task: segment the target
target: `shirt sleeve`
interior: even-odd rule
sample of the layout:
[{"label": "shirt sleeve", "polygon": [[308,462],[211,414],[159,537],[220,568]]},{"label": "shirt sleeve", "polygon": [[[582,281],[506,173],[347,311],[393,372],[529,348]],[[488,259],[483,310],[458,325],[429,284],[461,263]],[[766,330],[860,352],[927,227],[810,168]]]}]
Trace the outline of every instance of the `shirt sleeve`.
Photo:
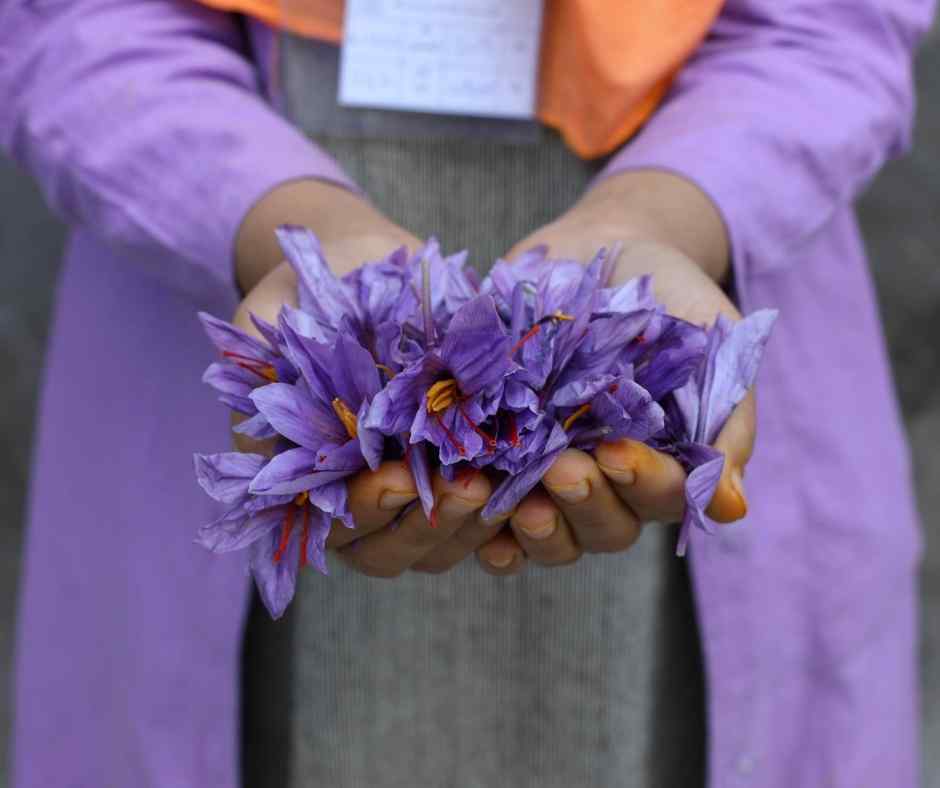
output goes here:
[{"label": "shirt sleeve", "polygon": [[910,143],[914,98],[912,71],[913,51],[933,16],[933,0],[728,0],[712,31],[692,60],[682,70],[665,102],[640,133],[610,160],[601,177],[632,169],[664,169],[689,179],[709,196],[721,212],[730,236],[734,267],[738,279],[784,266],[796,257],[802,245],[830,220],[836,210],[850,203],[887,158],[903,152]]},{"label": "shirt sleeve", "polygon": [[191,279],[193,265],[229,286],[233,280],[234,239],[243,216],[262,195],[280,183],[303,177],[318,178],[355,189],[336,163],[276,113],[260,96],[258,73],[247,56],[244,36],[236,18],[185,0],[7,0],[0,14],[0,145],[37,179],[51,207],[68,222],[82,225],[112,245],[178,270],[179,282]]}]

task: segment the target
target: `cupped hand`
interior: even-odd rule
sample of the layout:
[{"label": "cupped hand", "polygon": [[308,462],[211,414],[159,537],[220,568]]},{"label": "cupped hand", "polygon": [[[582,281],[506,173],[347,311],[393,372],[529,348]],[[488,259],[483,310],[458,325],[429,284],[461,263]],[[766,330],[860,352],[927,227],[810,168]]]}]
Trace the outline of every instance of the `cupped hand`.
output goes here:
[{"label": "cupped hand", "polygon": [[[522,568],[525,557],[545,566],[569,565],[586,552],[618,552],[632,547],[646,521],[675,522],[683,517],[685,472],[674,458],[633,440],[602,443],[592,455],[572,448],[562,453],[543,479],[542,485],[522,501],[510,518],[511,529],[477,550],[482,567],[496,574],[510,574]],[[720,218],[702,194],[681,179],[661,173],[643,173],[639,179],[645,190],[640,197],[651,195],[688,218],[677,243],[670,240],[669,228],[642,215],[658,213],[641,200],[641,209],[630,209],[637,202],[635,177],[599,187],[565,215],[519,242],[507,256],[509,260],[532,246],[547,245],[551,256],[588,261],[600,246],[624,245],[614,276],[613,285],[644,274],[653,274],[654,291],[669,313],[701,325],[711,325],[719,313],[740,320],[740,313],[716,281],[727,272],[727,241]],[[736,409],[714,443],[726,456],[723,475],[707,513],[719,523],[742,519],[747,509],[742,478],[754,444],[756,410],[752,393]]]},{"label": "cupped hand", "polygon": [[[431,527],[420,506],[416,505],[417,492],[412,475],[403,461],[384,462],[377,471],[365,470],[348,479],[349,507],[357,527],[348,529],[336,523],[326,544],[341,560],[364,575],[393,578],[411,567],[437,573],[456,565],[497,533],[484,526],[477,516],[491,493],[491,484],[482,474],[470,479],[449,482],[437,477],[434,482],[436,509],[435,526]],[[321,184],[308,184],[318,192],[305,192],[306,182],[285,186],[286,193],[272,193],[267,199],[274,203],[257,207],[248,218],[256,223],[251,233],[242,233],[243,244],[239,245],[239,281],[249,288],[232,321],[249,334],[260,336],[250,318],[252,313],[274,324],[283,304],[297,306],[297,284],[294,272],[285,261],[274,264],[259,263],[259,258],[271,260],[270,238],[276,224],[292,222],[307,223],[316,231],[326,257],[337,276],[353,270],[365,261],[378,260],[402,244],[415,251],[422,242],[352,194]],[[323,199],[323,189],[331,192],[329,204],[342,214],[331,223],[284,213],[299,199]],[[270,454],[273,446],[235,434],[236,447],[241,451]],[[425,560],[430,553],[434,553],[432,561]]]}]

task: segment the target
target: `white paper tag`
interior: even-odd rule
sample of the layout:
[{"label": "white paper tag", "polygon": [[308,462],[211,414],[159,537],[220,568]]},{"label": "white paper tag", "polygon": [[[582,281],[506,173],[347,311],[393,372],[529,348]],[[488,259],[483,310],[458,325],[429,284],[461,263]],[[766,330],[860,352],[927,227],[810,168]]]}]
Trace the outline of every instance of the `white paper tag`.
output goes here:
[{"label": "white paper tag", "polygon": [[448,114],[528,119],[534,117],[542,10],[542,0],[346,0],[339,81],[339,102],[343,105]]}]

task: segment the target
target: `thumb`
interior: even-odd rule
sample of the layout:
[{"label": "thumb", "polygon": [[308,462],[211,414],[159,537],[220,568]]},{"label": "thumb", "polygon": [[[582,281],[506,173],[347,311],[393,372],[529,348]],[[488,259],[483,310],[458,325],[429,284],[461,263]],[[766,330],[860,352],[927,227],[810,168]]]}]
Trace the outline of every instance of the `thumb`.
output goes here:
[{"label": "thumb", "polygon": [[725,455],[725,462],[721,478],[713,498],[707,510],[707,515],[719,523],[726,523],[741,519],[746,515],[748,506],[743,481],[745,467],[751,457],[755,440],[756,420],[756,404],[753,392],[749,392],[745,399],[736,407],[715,442],[714,447]]},{"label": "thumb", "polygon": [[295,272],[286,262],[282,262],[261,279],[256,286],[249,291],[237,308],[233,321],[235,325],[253,336],[260,338],[260,334],[250,319],[252,314],[272,324],[277,324],[278,314],[285,303],[297,307],[297,281]]}]

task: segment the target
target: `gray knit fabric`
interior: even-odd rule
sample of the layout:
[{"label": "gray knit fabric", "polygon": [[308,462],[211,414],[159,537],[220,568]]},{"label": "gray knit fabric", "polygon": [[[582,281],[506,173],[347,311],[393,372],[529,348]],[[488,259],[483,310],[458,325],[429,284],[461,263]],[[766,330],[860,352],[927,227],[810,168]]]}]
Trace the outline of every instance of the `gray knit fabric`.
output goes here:
[{"label": "gray knit fabric", "polygon": [[[247,638],[245,754],[246,787],[410,788],[417,786],[468,788],[633,788],[695,788],[704,784],[704,692],[693,608],[684,563],[673,556],[676,529],[653,524],[628,554],[587,556],[573,566],[554,570],[531,566],[518,578],[493,578],[483,573],[472,559],[442,577],[407,574],[395,580],[365,579],[331,559],[331,578],[303,571],[291,613],[277,624],[254,614]],[[593,169],[570,154],[553,135],[543,134],[540,143],[512,145],[494,141],[428,140],[393,141],[318,137],[384,210],[420,236],[436,233],[447,251],[470,247],[473,261],[481,267],[525,235],[569,207],[585,187]]]}]

